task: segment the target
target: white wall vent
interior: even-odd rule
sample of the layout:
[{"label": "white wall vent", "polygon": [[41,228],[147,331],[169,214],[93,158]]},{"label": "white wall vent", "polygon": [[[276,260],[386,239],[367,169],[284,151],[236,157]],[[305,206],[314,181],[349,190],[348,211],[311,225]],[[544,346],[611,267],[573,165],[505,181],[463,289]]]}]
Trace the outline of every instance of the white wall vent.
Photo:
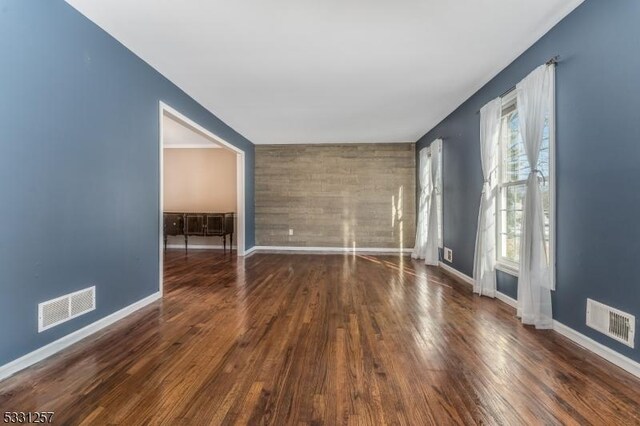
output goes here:
[{"label": "white wall vent", "polygon": [[95,291],[95,286],[65,295],[39,304],[38,307],[38,331],[41,332],[62,323],[86,313],[95,310],[96,306]]},{"label": "white wall vent", "polygon": [[598,302],[591,299],[587,299],[587,325],[592,328],[605,334],[610,337],[631,347],[634,348],[635,325],[635,316],[621,311]]}]

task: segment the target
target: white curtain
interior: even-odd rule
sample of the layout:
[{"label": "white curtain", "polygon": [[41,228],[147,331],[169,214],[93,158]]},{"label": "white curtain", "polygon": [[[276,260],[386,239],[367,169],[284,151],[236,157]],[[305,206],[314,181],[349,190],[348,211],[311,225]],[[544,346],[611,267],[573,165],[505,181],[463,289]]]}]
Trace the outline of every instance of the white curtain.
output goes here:
[{"label": "white curtain", "polygon": [[419,170],[418,177],[419,193],[418,208],[419,206],[416,232],[415,245],[412,254],[413,259],[424,259],[427,248],[427,226],[429,190],[428,186],[430,177],[429,164],[429,148],[427,147],[420,150],[418,164]]},{"label": "white curtain", "polygon": [[474,261],[474,293],[494,298],[496,294],[496,274],[495,270],[496,258],[496,213],[495,209],[497,190],[497,177],[495,171],[497,164],[497,150],[500,126],[502,102],[500,97],[485,105],[480,111],[480,140],[481,162],[484,181],[481,197],[478,219]]},{"label": "white curtain", "polygon": [[437,200],[440,189],[438,186],[438,161],[440,149],[442,141],[438,139],[431,144],[429,148],[424,148],[420,151],[419,158],[419,184],[420,188],[419,199],[419,207],[416,234],[416,240],[413,252],[412,257],[416,259],[425,259],[426,265],[438,265],[439,258],[438,243],[438,215]]},{"label": "white curtain", "polygon": [[429,162],[429,192],[428,215],[427,235],[425,257],[425,264],[437,266],[439,263],[439,251],[438,230],[439,226],[438,207],[438,195],[440,191],[438,175],[439,171],[439,156],[442,140],[438,139],[431,144]]},{"label": "white curtain", "polygon": [[518,285],[518,314],[524,324],[530,324],[541,329],[552,328],[552,314],[550,284],[550,269],[548,264],[545,241],[545,214],[543,208],[540,186],[540,180],[545,177],[536,169],[545,126],[545,119],[549,113],[553,100],[552,85],[555,69],[553,65],[544,65],[539,67],[516,86],[517,94],[517,106],[521,133],[527,158],[531,171],[528,177],[523,209],[523,220],[520,244],[520,261]]}]

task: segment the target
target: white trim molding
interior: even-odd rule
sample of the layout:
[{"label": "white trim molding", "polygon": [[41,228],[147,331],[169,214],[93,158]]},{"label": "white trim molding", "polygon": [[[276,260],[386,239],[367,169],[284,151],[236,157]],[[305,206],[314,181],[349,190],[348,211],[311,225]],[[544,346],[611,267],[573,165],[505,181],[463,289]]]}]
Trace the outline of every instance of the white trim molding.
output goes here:
[{"label": "white trim molding", "polygon": [[554,320],[553,325],[553,330],[572,341],[576,344],[592,352],[635,376],[640,378],[640,363],[637,362],[590,338],[563,324]]},{"label": "white trim molding", "polygon": [[464,283],[468,284],[472,286],[473,286],[473,278],[470,277],[447,264],[443,263],[445,262],[440,261],[439,263],[439,267],[451,275],[452,275],[457,278]]},{"label": "white trim molding", "polygon": [[495,269],[502,272],[517,278],[519,274],[518,270],[510,266],[503,263],[497,262],[499,263],[496,263]]},{"label": "white trim molding", "polygon": [[[473,278],[465,274],[442,262],[439,262],[439,267],[450,274],[467,284],[473,286]],[[503,293],[496,291],[496,299],[514,308],[518,307],[517,306],[517,301],[509,296]]]},{"label": "white trim molding", "polygon": [[322,247],[278,246],[254,246],[251,251],[263,251],[267,252],[280,251],[307,252],[312,253],[369,253],[410,254],[412,253],[412,249],[404,248],[379,248],[349,247]]},{"label": "white trim molding", "polygon": [[[223,250],[225,246],[221,245],[196,244],[188,244],[188,250]],[[180,249],[184,250],[185,248],[184,244],[168,244],[166,249]],[[235,251],[238,247],[234,244],[231,248]],[[229,246],[227,244],[226,249],[229,249]]]},{"label": "white trim molding", "polygon": [[497,291],[496,294],[496,298],[502,302],[510,306],[515,309],[517,309],[517,301],[511,297],[503,293]]},{"label": "white trim molding", "polygon": [[237,209],[236,230],[237,256],[245,256],[245,240],[246,236],[245,221],[245,169],[246,165],[245,156],[245,152],[240,148],[228,142],[211,131],[192,120],[184,114],[173,108],[163,101],[159,101],[159,158],[158,156],[160,174],[158,187],[159,197],[159,292],[163,293],[163,253],[164,249],[163,234],[163,216],[164,210],[163,191],[164,159],[163,155],[164,147],[164,122],[163,118],[165,114],[183,125],[199,133],[211,141],[212,145],[228,149],[232,151],[236,154],[236,201]]},{"label": "white trim molding", "polygon": [[407,248],[379,248],[349,247],[310,247],[288,246],[255,246],[246,252],[247,254],[254,251],[269,252],[280,252],[284,251],[318,253],[363,253],[396,254],[411,254],[413,249]]},{"label": "white trim molding", "polygon": [[222,147],[212,143],[205,143],[199,144],[195,143],[191,144],[171,144],[165,143],[163,146],[164,149],[219,149]]},{"label": "white trim molding", "polygon": [[[599,343],[567,326],[559,322],[554,320],[553,325],[553,330],[567,338],[576,344],[610,362],[637,377],[640,377],[640,363],[637,362],[621,354],[606,346]],[[473,279],[465,274],[440,261],[439,265],[443,270],[458,279],[462,282],[468,284],[473,285]],[[496,297],[498,300],[514,308],[517,306],[517,301],[503,293],[497,292]]]},{"label": "white trim molding", "polygon": [[245,251],[245,256],[247,256],[255,252],[257,248],[257,246],[254,246],[246,250]]},{"label": "white trim molding", "polygon": [[109,315],[94,322],[59,339],[29,353],[0,367],[0,381],[51,356],[93,334],[109,326],[142,308],[161,298],[161,293],[157,292]]}]

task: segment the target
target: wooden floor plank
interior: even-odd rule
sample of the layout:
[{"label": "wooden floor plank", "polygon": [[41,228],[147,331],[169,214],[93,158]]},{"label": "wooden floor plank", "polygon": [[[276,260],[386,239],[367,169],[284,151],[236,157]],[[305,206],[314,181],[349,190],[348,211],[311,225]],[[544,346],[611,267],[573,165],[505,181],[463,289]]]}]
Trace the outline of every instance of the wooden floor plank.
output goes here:
[{"label": "wooden floor plank", "polygon": [[473,296],[469,287],[455,281],[437,269],[398,256],[255,254],[243,260],[214,251],[167,251],[165,262],[165,294],[163,299],[58,354],[0,383],[0,411],[55,411],[56,424],[365,424],[443,425],[448,424],[640,424],[640,380],[610,364],[551,331],[536,331],[517,322],[513,309],[497,301]]}]

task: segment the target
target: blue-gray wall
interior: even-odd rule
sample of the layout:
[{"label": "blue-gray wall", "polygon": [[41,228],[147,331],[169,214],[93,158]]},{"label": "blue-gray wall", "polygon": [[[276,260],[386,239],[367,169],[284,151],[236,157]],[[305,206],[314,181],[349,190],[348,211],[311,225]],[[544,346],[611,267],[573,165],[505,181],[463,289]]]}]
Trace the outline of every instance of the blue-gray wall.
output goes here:
[{"label": "blue-gray wall", "polygon": [[[61,0],[3,0],[0,4],[0,203],[3,220],[0,235],[0,365],[12,360],[151,294],[158,291],[159,129],[159,101],[163,101],[198,123],[246,152],[246,248],[254,246],[253,144],[231,129],[114,39]],[[91,285],[97,285],[97,310],[42,333],[37,333],[37,303]]]},{"label": "blue-gray wall", "polygon": [[[631,349],[585,327],[586,298],[592,298],[640,317],[640,113],[640,2],[636,0],[587,0],[546,35],[427,134],[416,145],[417,151],[439,136],[444,136],[444,243],[454,250],[454,267],[468,275],[472,274],[478,209],[482,183],[479,144],[479,108],[517,83],[536,67],[555,55],[562,57],[556,73],[557,146],[557,288],[553,296],[555,319],[635,360],[640,362],[640,348]],[[515,298],[517,280],[499,272],[499,290]]]}]

